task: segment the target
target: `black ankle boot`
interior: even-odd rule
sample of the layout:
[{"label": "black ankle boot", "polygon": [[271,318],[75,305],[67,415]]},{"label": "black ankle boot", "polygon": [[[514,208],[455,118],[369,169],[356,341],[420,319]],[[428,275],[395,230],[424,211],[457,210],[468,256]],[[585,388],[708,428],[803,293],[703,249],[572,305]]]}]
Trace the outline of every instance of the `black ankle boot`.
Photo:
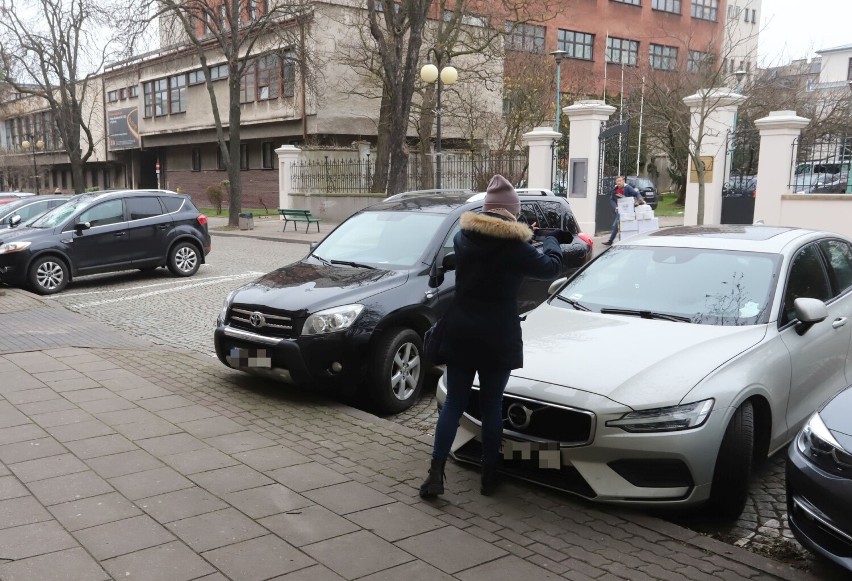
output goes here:
[{"label": "black ankle boot", "polygon": [[495,492],[499,483],[499,475],[496,464],[491,464],[487,465],[483,464],[481,478],[481,486],[480,491],[483,496],[490,496]]},{"label": "black ankle boot", "polygon": [[433,498],[444,493],[444,485],[445,475],[444,471],[446,460],[440,460],[432,458],[428,475],[421,486],[419,493],[421,498]]}]

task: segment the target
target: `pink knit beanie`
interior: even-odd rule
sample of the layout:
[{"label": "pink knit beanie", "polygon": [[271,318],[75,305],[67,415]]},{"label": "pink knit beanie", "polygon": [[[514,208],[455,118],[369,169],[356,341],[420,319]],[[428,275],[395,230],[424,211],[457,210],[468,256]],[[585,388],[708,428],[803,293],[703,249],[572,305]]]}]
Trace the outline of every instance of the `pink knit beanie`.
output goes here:
[{"label": "pink knit beanie", "polygon": [[483,210],[487,211],[499,208],[504,208],[513,214],[518,215],[520,211],[520,203],[518,195],[511,183],[504,177],[500,175],[494,175],[489,184],[486,190],[486,195],[484,201]]}]

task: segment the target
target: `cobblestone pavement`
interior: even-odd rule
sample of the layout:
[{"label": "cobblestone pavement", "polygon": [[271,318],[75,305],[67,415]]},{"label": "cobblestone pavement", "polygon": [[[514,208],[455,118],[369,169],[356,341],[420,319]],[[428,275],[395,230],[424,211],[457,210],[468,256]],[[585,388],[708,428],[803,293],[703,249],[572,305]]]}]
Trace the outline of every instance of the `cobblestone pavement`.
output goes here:
[{"label": "cobblestone pavement", "polygon": [[[373,581],[396,579],[477,581],[509,579],[633,580],[780,579],[801,581],[818,577],[641,513],[587,503],[523,482],[506,482],[492,498],[478,494],[478,472],[452,463],[447,465],[448,491],[439,501],[423,502],[416,494],[430,451],[430,439],[412,430],[301,390],[239,374],[193,352],[143,346],[112,334],[112,347],[68,348],[68,335],[53,335],[50,319],[28,327],[46,344],[42,350],[20,352],[0,334],[0,579],[22,581],[135,579],[312,581],[350,579]],[[104,325],[75,314],[83,343],[96,340]],[[0,328],[20,325],[0,312]]]},{"label": "cobblestone pavement", "polygon": [[[75,282],[64,292],[48,300],[111,326],[162,345],[187,348],[212,357],[212,329],[224,298],[230,291],[260,274],[298,259],[307,252],[306,243],[322,237],[332,226],[324,225],[322,234],[283,233],[274,222],[262,223],[255,232],[223,231],[213,218],[213,251],[197,275],[188,279],[176,279],[165,268],[149,273],[131,272],[85,278]],[[784,452],[769,459],[753,481],[748,505],[742,516],[733,525],[703,520],[698,517],[664,516],[669,520],[724,541],[759,553],[783,558],[804,568],[816,567],[814,559],[793,538],[786,521],[786,498],[784,492]],[[437,415],[433,390],[425,390],[422,399],[410,409],[389,419],[423,434],[433,434]]]}]

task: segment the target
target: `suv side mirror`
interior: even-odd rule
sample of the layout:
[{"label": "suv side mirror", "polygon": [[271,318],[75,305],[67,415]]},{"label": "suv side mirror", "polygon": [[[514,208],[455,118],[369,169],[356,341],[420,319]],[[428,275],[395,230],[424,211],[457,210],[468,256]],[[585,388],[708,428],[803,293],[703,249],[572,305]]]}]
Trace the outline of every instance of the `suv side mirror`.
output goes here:
[{"label": "suv side mirror", "polygon": [[15,227],[20,223],[22,219],[20,215],[16,214],[15,214],[8,219],[8,223],[10,227],[14,228]]},{"label": "suv side mirror", "polygon": [[91,228],[91,226],[90,222],[79,222],[81,223],[76,223],[74,227],[75,230],[78,235],[82,235],[82,232]]},{"label": "suv side mirror", "polygon": [[429,279],[428,286],[431,288],[437,288],[444,282],[444,273],[448,271],[455,270],[456,266],[454,252],[449,252],[442,258],[440,266],[437,261],[433,263],[429,273]]},{"label": "suv side mirror", "polygon": [[456,270],[456,261],[454,252],[448,252],[444,257],[442,261],[442,268],[444,272]]}]

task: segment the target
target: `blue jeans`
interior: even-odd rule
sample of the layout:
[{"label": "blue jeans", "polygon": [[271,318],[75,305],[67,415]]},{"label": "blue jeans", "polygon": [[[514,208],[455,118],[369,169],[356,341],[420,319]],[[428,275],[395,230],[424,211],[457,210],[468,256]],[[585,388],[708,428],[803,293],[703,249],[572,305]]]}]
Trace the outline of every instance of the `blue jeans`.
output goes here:
[{"label": "blue jeans", "polygon": [[618,235],[619,221],[619,215],[617,211],[616,211],[614,219],[612,226],[612,231],[609,240],[610,244],[615,240],[617,233]]},{"label": "blue jeans", "polygon": [[[498,461],[502,438],[502,396],[510,375],[511,370],[479,370],[480,387],[479,394],[479,403],[482,425],[483,465],[493,465]],[[477,370],[447,365],[447,397],[440,413],[436,428],[434,447],[432,458],[444,461],[448,456],[461,418],[467,406],[472,389],[472,384]]]}]

